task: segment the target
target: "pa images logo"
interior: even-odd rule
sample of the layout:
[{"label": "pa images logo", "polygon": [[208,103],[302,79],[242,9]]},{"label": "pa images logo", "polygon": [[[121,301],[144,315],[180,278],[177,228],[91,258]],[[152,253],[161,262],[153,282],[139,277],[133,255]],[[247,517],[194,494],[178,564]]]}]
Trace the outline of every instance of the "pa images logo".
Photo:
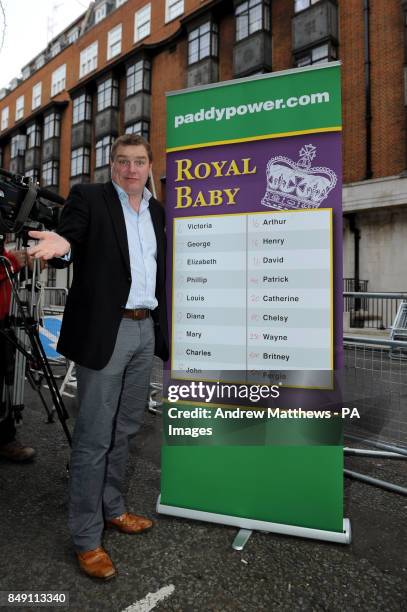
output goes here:
[{"label": "pa images logo", "polygon": [[337,176],[331,169],[326,167],[312,166],[312,161],[316,156],[317,149],[311,143],[302,147],[299,152],[299,159],[297,163],[285,156],[278,156],[270,159],[267,165],[267,185],[266,192],[261,202],[264,206],[280,210],[294,209],[292,210],[318,208],[335,186],[337,182]]}]

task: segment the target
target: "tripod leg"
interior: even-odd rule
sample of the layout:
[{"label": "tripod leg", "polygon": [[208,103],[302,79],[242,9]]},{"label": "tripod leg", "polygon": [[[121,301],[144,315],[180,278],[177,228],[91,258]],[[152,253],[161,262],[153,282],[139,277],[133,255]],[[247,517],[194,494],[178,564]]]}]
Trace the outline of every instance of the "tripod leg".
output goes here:
[{"label": "tripod leg", "polygon": [[69,445],[71,445],[71,436],[66,424],[66,420],[70,417],[64,405],[55,379],[43,347],[40,340],[38,328],[31,328],[30,340],[31,339],[33,348],[39,357],[44,374],[50,391],[54,407],[66,435]]},{"label": "tripod leg", "polygon": [[49,409],[41,388],[43,376],[43,373],[37,382],[35,378],[29,367],[27,363],[26,374],[27,378],[32,387],[36,391],[39,396],[43,406],[47,414],[47,423],[54,423],[53,413],[56,411],[53,409]]}]

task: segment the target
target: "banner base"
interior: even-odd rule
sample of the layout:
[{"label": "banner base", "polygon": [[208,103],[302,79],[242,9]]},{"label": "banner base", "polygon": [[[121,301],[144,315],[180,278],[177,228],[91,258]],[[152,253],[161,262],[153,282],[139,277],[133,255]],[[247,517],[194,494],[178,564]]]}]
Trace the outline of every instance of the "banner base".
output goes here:
[{"label": "banner base", "polygon": [[343,532],[335,532],[270,522],[202,511],[185,508],[166,505],[161,503],[161,496],[160,494],[157,501],[156,510],[158,513],[165,514],[177,517],[222,524],[239,528],[240,529],[262,531],[270,533],[274,533],[337,543],[342,544],[350,544],[351,540],[351,527],[349,519],[343,519]]}]

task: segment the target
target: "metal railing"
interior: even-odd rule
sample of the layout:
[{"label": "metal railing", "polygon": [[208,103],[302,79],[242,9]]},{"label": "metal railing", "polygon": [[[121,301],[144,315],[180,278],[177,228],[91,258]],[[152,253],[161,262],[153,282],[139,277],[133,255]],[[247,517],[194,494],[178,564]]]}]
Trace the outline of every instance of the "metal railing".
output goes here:
[{"label": "metal railing", "polygon": [[375,338],[344,335],[344,356],[345,360],[343,390],[344,405],[357,408],[360,414],[360,419],[346,421],[344,432],[374,442],[391,445],[404,448],[407,455],[407,342]]},{"label": "metal railing", "polygon": [[[352,448],[344,447],[345,454],[385,460],[407,460],[407,342],[378,338],[344,335],[344,351],[345,361],[343,385],[344,406],[357,408],[360,418],[344,421],[344,437],[352,442]],[[404,483],[395,483],[367,474],[344,469],[345,476],[407,496],[407,488]],[[354,448],[356,443],[362,444],[363,448]],[[365,447],[374,447],[374,451]]]},{"label": "metal railing", "polygon": [[351,328],[366,328],[382,330],[390,329],[397,313],[400,303],[407,300],[407,293],[364,292],[344,291],[344,307],[345,313],[349,313],[349,324]]},{"label": "metal railing", "polygon": [[343,287],[344,292],[356,292],[354,291],[363,292],[367,292],[368,282],[370,281],[366,280],[363,280],[359,279],[357,283],[355,278],[345,278],[343,279],[344,283],[344,289]]},{"label": "metal railing", "polygon": [[44,294],[43,295],[43,307],[50,307],[54,306],[63,307],[65,306],[68,292],[68,289],[63,287],[43,287]]}]

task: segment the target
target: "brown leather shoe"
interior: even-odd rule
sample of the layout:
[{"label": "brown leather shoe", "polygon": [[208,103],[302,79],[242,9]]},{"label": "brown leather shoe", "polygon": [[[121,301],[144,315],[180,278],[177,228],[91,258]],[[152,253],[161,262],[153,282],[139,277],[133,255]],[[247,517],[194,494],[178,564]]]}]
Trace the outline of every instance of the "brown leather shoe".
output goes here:
[{"label": "brown leather shoe", "polygon": [[14,440],[0,446],[0,457],[7,459],[14,462],[24,462],[31,461],[34,457],[36,453],[34,449],[28,446],[24,446],[19,442]]},{"label": "brown leather shoe", "polygon": [[153,527],[153,522],[146,518],[132,514],[126,512],[120,516],[116,518],[106,521],[106,527],[111,528],[115,528],[124,533],[131,534],[135,534],[143,532],[148,530]]},{"label": "brown leather shoe", "polygon": [[116,574],[116,570],[109,555],[101,546],[95,549],[83,552],[76,552],[81,569],[91,577],[107,580],[113,578]]}]

